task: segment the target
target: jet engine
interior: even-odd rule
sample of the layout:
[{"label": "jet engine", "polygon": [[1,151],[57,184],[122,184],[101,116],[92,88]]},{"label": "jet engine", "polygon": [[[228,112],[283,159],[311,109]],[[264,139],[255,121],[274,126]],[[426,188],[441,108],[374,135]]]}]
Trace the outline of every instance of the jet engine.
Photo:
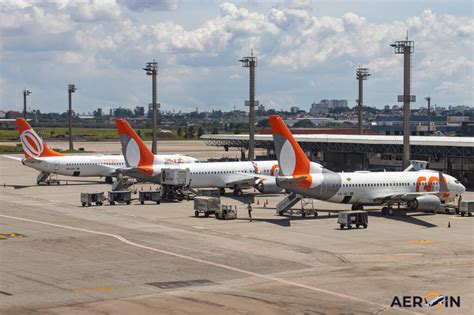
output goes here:
[{"label": "jet engine", "polygon": [[419,197],[418,197],[413,200],[407,202],[408,207],[409,207],[414,210],[432,211],[437,210],[439,209],[441,202],[438,196],[432,195],[424,195]]},{"label": "jet engine", "polygon": [[278,193],[282,191],[282,188],[279,187],[276,183],[276,182],[275,178],[269,178],[267,179],[263,179],[259,181],[256,185],[257,190],[262,193]]}]

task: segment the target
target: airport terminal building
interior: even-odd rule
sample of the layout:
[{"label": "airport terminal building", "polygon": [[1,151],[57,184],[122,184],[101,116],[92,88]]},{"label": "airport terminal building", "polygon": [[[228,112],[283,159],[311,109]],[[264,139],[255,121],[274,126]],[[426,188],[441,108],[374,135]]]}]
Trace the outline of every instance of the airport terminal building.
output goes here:
[{"label": "airport terminal building", "polygon": [[[403,136],[365,135],[313,134],[299,134],[294,136],[311,160],[319,162],[329,169],[336,171],[375,170],[400,170],[402,164]],[[429,161],[429,169],[441,170],[458,178],[468,186],[474,186],[474,137],[441,137],[411,136],[411,159]],[[240,149],[243,158],[248,146],[248,135],[204,135],[200,138],[206,141],[208,145],[221,146],[226,150],[232,147]],[[256,158],[276,158],[274,151],[272,135],[255,135],[255,146],[266,150],[266,156]]]}]

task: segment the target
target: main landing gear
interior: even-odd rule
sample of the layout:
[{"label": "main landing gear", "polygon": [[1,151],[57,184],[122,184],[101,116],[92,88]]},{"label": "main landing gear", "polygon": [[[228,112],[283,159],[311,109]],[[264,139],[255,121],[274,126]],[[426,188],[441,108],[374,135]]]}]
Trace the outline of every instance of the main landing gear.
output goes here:
[{"label": "main landing gear", "polygon": [[386,215],[393,216],[395,213],[394,209],[390,206],[386,207],[383,207],[381,211],[382,215]]},{"label": "main landing gear", "polygon": [[358,203],[354,204],[353,204],[351,208],[353,211],[358,210],[363,210],[363,205],[361,204],[356,204]]},{"label": "main landing gear", "polygon": [[112,184],[113,182],[113,178],[109,176],[107,177],[105,177],[105,182],[108,184]]},{"label": "main landing gear", "polygon": [[233,195],[239,197],[243,196],[243,192],[242,189],[238,188],[235,188],[233,192]]}]

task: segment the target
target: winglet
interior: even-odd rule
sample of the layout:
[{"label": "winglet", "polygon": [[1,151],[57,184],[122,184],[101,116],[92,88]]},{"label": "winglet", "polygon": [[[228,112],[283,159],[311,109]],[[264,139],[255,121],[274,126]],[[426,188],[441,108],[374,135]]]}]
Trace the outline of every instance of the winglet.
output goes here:
[{"label": "winglet", "polygon": [[281,118],[277,115],[271,115],[269,118],[273,136],[277,157],[279,162],[281,175],[286,176],[297,176],[310,174],[310,161]]},{"label": "winglet", "polygon": [[134,167],[149,166],[153,165],[154,161],[154,155],[143,142],[127,121],[123,119],[117,119],[116,122],[117,130],[121,141],[122,149],[126,164],[129,167]]},{"label": "winglet", "polygon": [[28,123],[24,118],[17,118],[16,121],[17,127],[20,135],[20,139],[24,153],[25,157],[28,158],[32,157],[33,158],[47,157],[58,156],[63,156],[63,154],[55,151],[49,148],[31,127]]}]

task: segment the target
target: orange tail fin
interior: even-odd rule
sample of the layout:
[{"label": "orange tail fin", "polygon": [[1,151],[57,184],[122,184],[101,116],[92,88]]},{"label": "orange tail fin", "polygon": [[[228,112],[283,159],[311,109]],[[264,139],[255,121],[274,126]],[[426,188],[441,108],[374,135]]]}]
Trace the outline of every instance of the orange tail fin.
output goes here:
[{"label": "orange tail fin", "polygon": [[275,145],[276,153],[279,162],[281,174],[285,176],[294,176],[309,175],[311,170],[310,161],[281,118],[277,115],[271,115],[269,118]]},{"label": "orange tail fin", "polygon": [[123,119],[117,119],[116,122],[117,129],[121,142],[122,150],[127,166],[136,167],[151,166],[154,162],[154,155],[143,142],[127,121]]},{"label": "orange tail fin", "polygon": [[38,158],[43,157],[60,156],[64,155],[49,148],[31,127],[28,123],[24,118],[17,118],[16,122],[20,136],[20,139],[24,153],[25,157],[29,158],[30,157]]}]

